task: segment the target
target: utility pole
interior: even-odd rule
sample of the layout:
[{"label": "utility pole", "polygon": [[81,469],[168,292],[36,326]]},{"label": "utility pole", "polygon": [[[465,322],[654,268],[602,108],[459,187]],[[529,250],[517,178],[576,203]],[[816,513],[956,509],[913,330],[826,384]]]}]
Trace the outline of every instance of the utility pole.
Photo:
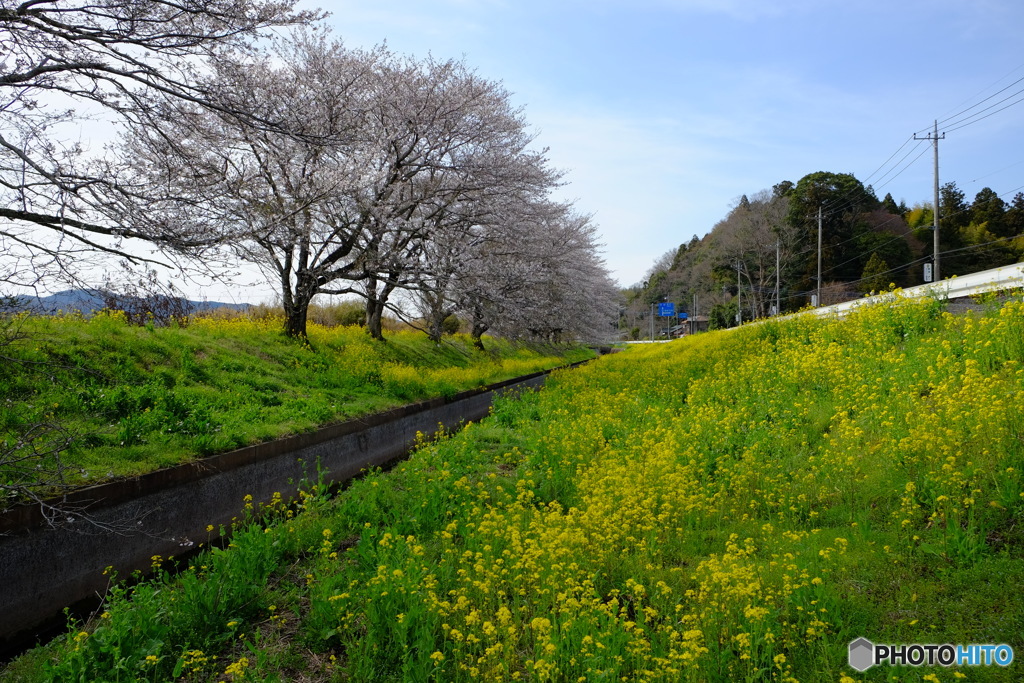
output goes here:
[{"label": "utility pole", "polygon": [[817,292],[815,305],[819,307],[822,305],[821,293],[822,283],[822,236],[823,232],[822,207],[819,203],[818,215],[817,219],[818,225],[817,267]]},{"label": "utility pole", "polygon": [[940,257],[939,234],[939,184],[938,141],[945,138],[945,133],[940,137],[938,133],[936,120],[934,123],[933,133],[930,133],[924,137],[919,138],[915,133],[914,140],[929,140],[933,141],[934,155],[934,199],[933,222],[933,270],[932,281],[937,283],[940,279]]},{"label": "utility pole", "polygon": [[738,261],[736,265],[737,271],[737,311],[736,318],[737,326],[742,325],[742,313],[741,290],[741,281],[740,277],[741,273],[741,262]]},{"label": "utility pole", "polygon": [[780,292],[780,241],[777,239],[776,248],[776,275],[775,298],[775,315],[779,315],[781,311]]}]

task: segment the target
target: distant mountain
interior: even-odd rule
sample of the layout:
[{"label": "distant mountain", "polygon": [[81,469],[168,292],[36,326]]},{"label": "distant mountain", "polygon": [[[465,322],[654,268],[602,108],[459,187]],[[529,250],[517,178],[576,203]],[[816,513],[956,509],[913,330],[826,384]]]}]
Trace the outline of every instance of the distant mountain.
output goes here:
[{"label": "distant mountain", "polygon": [[[80,311],[87,314],[104,308],[102,293],[95,289],[73,289],[66,290],[42,297],[35,297],[19,296],[16,308],[22,310],[31,310],[38,313],[51,314],[61,311]],[[239,304],[214,301],[202,301],[188,300],[196,311],[212,310],[219,308],[226,308],[236,310],[247,310],[251,305],[247,303]]]}]

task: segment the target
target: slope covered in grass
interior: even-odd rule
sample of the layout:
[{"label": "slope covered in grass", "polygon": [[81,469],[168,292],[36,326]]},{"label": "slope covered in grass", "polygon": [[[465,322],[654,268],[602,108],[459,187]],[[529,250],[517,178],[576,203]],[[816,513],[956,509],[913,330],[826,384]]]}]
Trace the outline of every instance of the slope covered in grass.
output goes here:
[{"label": "slope covered in grass", "polygon": [[0,416],[0,434],[13,442],[13,435],[40,424],[57,423],[74,438],[72,448],[62,456],[72,481],[88,481],[149,471],[189,459],[317,427],[322,424],[436,396],[450,396],[460,391],[591,356],[589,350],[517,345],[500,340],[486,339],[487,351],[478,351],[464,336],[447,337],[437,346],[419,332],[392,333],[385,343],[376,342],[357,327],[324,327],[311,324],[308,343],[284,337],[279,319],[195,319],[187,328],[129,326],[118,315],[99,315],[89,319],[72,316],[23,318],[8,322],[7,335],[13,338],[1,351],[9,359],[0,365],[0,393],[5,399]]},{"label": "slope covered in grass", "polygon": [[846,665],[848,642],[863,636],[876,643],[1008,643],[1023,652],[1024,604],[1015,594],[1024,581],[1024,404],[1024,304],[1014,301],[983,315],[951,316],[935,300],[865,308],[844,321],[802,317],[637,349],[553,376],[544,390],[499,405],[491,418],[422,450],[389,473],[372,473],[332,500],[306,495],[298,515],[273,505],[267,524],[240,527],[231,549],[196,559],[192,570],[142,586],[130,601],[115,593],[103,616],[9,670],[8,680],[114,680],[118,670],[145,680],[395,680],[677,681],[1020,680],[1020,662],[1008,667],[875,667],[860,675]]}]

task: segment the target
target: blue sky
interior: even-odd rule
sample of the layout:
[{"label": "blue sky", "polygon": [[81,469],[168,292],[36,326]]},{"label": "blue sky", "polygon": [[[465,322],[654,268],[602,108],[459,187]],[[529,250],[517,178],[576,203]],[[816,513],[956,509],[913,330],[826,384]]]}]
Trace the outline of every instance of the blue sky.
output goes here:
[{"label": "blue sky", "polygon": [[[848,172],[911,205],[932,200],[932,156],[929,142],[911,143],[887,161],[913,134],[976,104],[1005,87],[1010,88],[970,111],[975,113],[1024,87],[1024,49],[1024,4],[1018,0],[849,0],[840,3],[829,0],[419,0],[305,2],[328,9],[334,32],[353,48],[384,43],[399,53],[463,59],[485,77],[503,82],[537,133],[537,145],[549,147],[552,165],[567,171],[568,186],[559,191],[598,223],[609,269],[623,287],[638,282],[659,255],[696,235],[704,236],[740,197],[816,171]],[[1019,95],[978,116],[992,115],[950,132],[940,143],[940,182],[955,181],[970,199],[987,185],[1008,200],[1024,187],[1024,103],[991,113],[1024,97]],[[939,132],[958,126],[955,115]]]}]

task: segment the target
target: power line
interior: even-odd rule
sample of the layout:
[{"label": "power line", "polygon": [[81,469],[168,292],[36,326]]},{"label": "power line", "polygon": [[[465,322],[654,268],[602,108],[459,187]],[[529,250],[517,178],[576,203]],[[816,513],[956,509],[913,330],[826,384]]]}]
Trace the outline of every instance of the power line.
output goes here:
[{"label": "power line", "polygon": [[[873,246],[869,253],[875,253],[878,249],[898,240],[902,240],[909,236],[913,236],[913,229],[909,229],[907,232],[899,235],[894,235],[892,238],[881,243]],[[837,264],[833,264],[825,273],[826,274],[830,273],[843,266],[849,263],[863,259],[864,254],[858,254],[857,256]],[[878,226],[880,227],[891,221],[891,219]]]},{"label": "power line", "polygon": [[[886,185],[905,171],[911,166],[922,156],[928,151],[927,145],[922,152],[909,163],[887,182]],[[833,248],[839,247],[855,240],[859,239],[859,236],[855,236],[846,240],[830,245]],[[829,211],[829,216],[850,207],[854,206],[854,202],[850,202],[845,206]],[[893,219],[889,219],[875,227],[882,227],[893,221]],[[908,154],[913,152],[913,148]],[[883,185],[879,187],[884,187],[884,183]]]},{"label": "power line", "polygon": [[986,178],[1024,163],[1024,160],[1022,160],[1009,165],[1005,167],[978,177],[978,178],[972,180],[967,184],[972,184]]},{"label": "power line", "polygon": [[[1018,239],[1021,235],[1000,238],[986,242],[966,246],[960,248],[942,251],[941,255],[945,256],[985,248],[1000,243]],[[897,272],[919,263],[931,260],[931,256],[924,256],[897,267],[889,270],[856,280],[841,282],[845,285],[854,285],[872,278]],[[793,298],[799,296],[806,296],[810,291],[796,294],[784,298]]]},{"label": "power line", "polygon": [[[856,240],[860,239],[861,235],[856,235],[848,239],[829,245],[829,247],[834,249]],[[873,227],[875,229],[883,227],[896,219],[902,219],[902,216],[897,215],[893,215],[893,217]]]},{"label": "power line", "polygon": [[[893,181],[920,159],[928,150],[926,145],[923,150],[912,160],[895,175],[884,183],[879,186],[879,189],[884,187]],[[908,152],[908,155],[914,151],[912,148],[911,152]],[[920,143],[923,140],[917,139]]]},{"label": "power line", "polygon": [[[852,189],[822,206],[828,214],[833,214],[839,211],[842,211],[854,205],[855,201],[848,201],[857,191]],[[883,169],[910,143],[914,141],[914,137],[912,136],[906,140],[877,168],[869,175],[859,182],[863,185],[868,185],[870,180]],[[894,171],[914,151],[911,149],[887,172],[881,177],[884,178]],[[893,179],[903,172],[904,168]]]},{"label": "power line", "polygon": [[[874,191],[881,190],[913,166],[929,149],[920,142],[931,141],[937,158],[937,141],[944,138],[946,132],[952,132],[980,122],[1015,105],[1024,103],[1024,88],[1020,88],[993,102],[996,98],[1024,82],[1023,76],[980,100],[946,117],[919,131],[906,140],[880,165],[860,182],[861,186],[868,187],[872,179],[882,173],[875,181]],[[994,245],[1021,237],[1002,238],[942,252],[938,246],[939,229],[934,225],[935,248],[933,255],[924,256],[870,277],[887,275],[933,259],[937,278],[939,256],[990,248]],[[861,193],[854,187],[842,195],[820,205],[818,210],[829,216],[835,215],[860,203],[853,197]],[[858,256],[830,266],[826,271],[819,270],[816,290],[820,290],[824,276],[852,262],[862,259],[863,255]],[[872,248],[871,253],[896,241],[905,239],[913,235],[913,228],[901,234],[896,234]],[[792,293],[783,297],[775,296],[778,302],[807,296],[817,291],[814,289]],[[941,199],[938,195],[938,177],[935,173],[936,195],[932,212],[937,223]],[[874,227],[875,232],[896,220],[901,220],[903,216],[893,216]],[[834,249],[859,239],[863,236],[858,235],[829,246]],[[951,218],[971,211],[970,206],[950,212],[945,218]],[[973,183],[1024,162],[1018,162],[971,181]],[[1022,185],[998,196],[1007,196],[1024,189]],[[843,284],[854,285],[870,278],[861,278]],[[938,128],[940,124],[949,124],[940,136]],[[901,156],[904,149],[916,139],[917,143]],[[996,85],[1007,77],[1003,77],[991,85]],[[917,137],[921,133],[928,133],[927,137]],[[1012,71],[1010,75],[1019,70],[1023,64]],[[922,147],[921,151],[914,155],[915,151]],[[988,87],[977,94],[983,94]]]},{"label": "power line", "polygon": [[[911,142],[915,140],[921,141],[931,139],[917,137],[918,135],[947,122],[952,122],[945,132],[951,132],[980,121],[1008,108],[1024,101],[1024,97],[978,118],[982,114],[1020,95],[1024,95],[1024,87],[983,109],[972,113],[961,119],[959,118],[1024,81],[1023,76],[988,96],[935,123],[930,127],[921,129],[906,140],[877,168],[862,180],[861,184],[867,186],[875,176],[885,168]],[[898,169],[920,144],[905,154],[885,173],[874,182],[878,184],[876,190],[882,189],[902,174],[923,155],[924,150],[882,184],[881,181]],[[857,203],[851,199],[856,190],[851,190],[823,205],[827,215],[831,215],[849,208]],[[1022,68],[1023,63],[964,102],[969,101]]]},{"label": "power line", "polygon": [[[828,215],[833,215],[843,211],[856,205],[856,202],[851,199],[855,191],[851,190],[826,205]],[[874,189],[882,189],[898,177],[914,164],[927,150],[927,146],[925,149],[896,173],[894,176]],[[880,181],[898,168],[920,145],[921,140],[918,138],[918,145],[912,148],[887,172],[878,180]],[[914,140],[913,136],[907,141],[880,167],[875,172],[875,173],[883,167],[907,145],[907,142]],[[863,181],[861,181],[862,185],[867,185],[867,178]],[[839,206],[832,206],[837,203]]]},{"label": "power line", "polygon": [[[964,119],[965,122],[960,125],[950,128],[946,128],[946,132],[951,132],[979,122],[1024,101],[1024,97],[1021,98],[983,116],[972,121]],[[968,118],[971,118],[994,107],[1010,98],[1019,96],[1024,94],[1024,89],[1023,89],[1006,98],[980,111]]]},{"label": "power line", "polygon": [[1003,242],[1014,240],[1019,238],[1023,235],[1014,235],[1012,236],[1000,238],[986,242],[970,245],[956,249],[948,250],[942,253],[945,255],[958,253],[992,245]]},{"label": "power line", "polygon": [[[841,282],[842,285],[855,285],[859,283],[873,278],[891,274],[904,270],[914,265],[931,260],[931,256],[924,256],[883,272],[875,274],[855,280]],[[960,248],[941,252],[943,256],[950,255],[967,251],[976,250],[991,246],[1003,242],[1018,239],[1022,235],[1016,235]],[[792,293],[783,297],[779,300],[788,300],[805,297],[812,293],[816,290],[805,290]]]},{"label": "power line", "polygon": [[[944,124],[956,118],[995,97],[1021,82],[1024,82],[1024,77],[1017,80],[986,98],[963,110],[938,122],[940,124]],[[1000,101],[1004,101],[1014,96],[1020,92],[1019,90],[1018,92]]]},{"label": "power line", "polygon": [[[883,188],[898,177],[917,162],[928,150],[927,145],[914,159],[908,163],[895,175],[883,184],[879,185],[877,189]],[[833,215],[839,212],[855,206],[855,202],[849,200],[846,204],[829,210],[827,214]],[[897,163],[902,163],[905,158],[917,148],[913,148]],[[840,246],[837,244],[833,246]],[[839,244],[844,244],[844,242]]]},{"label": "power line", "polygon": [[[882,248],[899,240],[904,240],[909,237],[913,237],[913,230],[909,230],[901,234],[896,234],[891,239],[887,240],[881,244],[873,247],[865,254],[860,254],[841,263],[835,263],[822,273],[824,275],[834,271],[839,268],[847,264],[859,260],[868,254],[872,254]],[[874,232],[898,219],[902,220],[902,216],[895,215],[873,227]],[[948,218],[971,213],[971,207],[961,209],[956,209],[945,216]],[[859,239],[863,236],[858,236],[830,246],[834,249],[841,246]],[[1003,242],[1007,240],[1016,240],[1019,236],[984,243],[984,245],[994,244],[997,242]],[[1020,189],[1024,189],[1024,184],[999,196],[1000,198]],[[962,250],[943,251],[941,254],[952,254]],[[969,245],[966,249],[982,245]],[[917,260],[926,260],[932,257],[925,257]],[[912,260],[909,265],[915,262]],[[852,281],[856,283],[861,281]]]},{"label": "power line", "polygon": [[[883,168],[908,144],[914,140],[914,136],[911,136],[882,164],[871,174],[864,179],[861,183],[867,184],[873,176],[879,172]],[[908,155],[903,156],[904,160],[910,153],[908,151]],[[896,164],[897,166],[903,161],[902,160]],[[881,178],[885,178],[884,174]]]},{"label": "power line", "polygon": [[924,256],[892,269],[853,281],[845,282],[843,284],[853,285],[873,278],[898,272],[918,263],[929,261],[931,256]]},{"label": "power line", "polygon": [[[1024,76],[982,100],[966,108],[939,121],[938,124],[944,124],[950,120],[959,116],[987,101],[1024,80]],[[1022,68],[1024,68],[1024,64],[1020,64],[1005,75],[997,79],[989,85],[964,100],[958,105],[954,109],[982,94],[987,90],[1014,74]],[[915,132],[917,135],[925,132],[931,127],[929,126]]]}]

